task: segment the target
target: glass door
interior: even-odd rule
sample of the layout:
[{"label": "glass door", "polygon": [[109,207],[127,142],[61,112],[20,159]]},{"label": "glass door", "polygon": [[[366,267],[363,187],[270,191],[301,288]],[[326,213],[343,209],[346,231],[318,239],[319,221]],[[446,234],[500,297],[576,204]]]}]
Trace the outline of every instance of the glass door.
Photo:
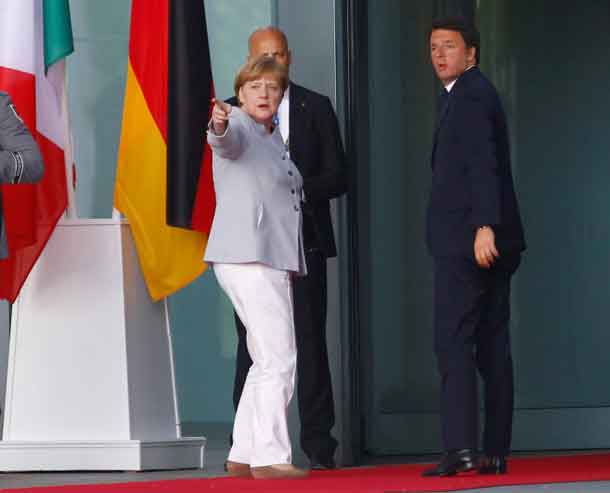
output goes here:
[{"label": "glass door", "polygon": [[432,348],[432,266],[424,244],[424,221],[430,177],[430,155],[438,89],[429,62],[427,32],[431,20],[441,13],[460,11],[475,16],[482,35],[481,68],[501,92],[511,128],[513,166],[529,247],[520,270],[514,280],[512,333],[516,378],[516,407],[513,446],[514,450],[610,448],[610,394],[605,376],[610,374],[610,362],[606,349],[610,344],[610,167],[608,160],[610,97],[610,64],[605,63],[610,39],[610,7],[605,0],[576,3],[570,0],[512,0],[448,2],[377,0],[365,2],[362,31],[366,33],[365,56],[352,63],[362,64],[360,86],[366,95],[353,101],[362,116],[355,124],[356,181],[357,256],[351,258],[359,280],[356,298],[359,312],[360,388],[363,423],[362,449],[371,454],[419,454],[439,451],[438,380]]}]

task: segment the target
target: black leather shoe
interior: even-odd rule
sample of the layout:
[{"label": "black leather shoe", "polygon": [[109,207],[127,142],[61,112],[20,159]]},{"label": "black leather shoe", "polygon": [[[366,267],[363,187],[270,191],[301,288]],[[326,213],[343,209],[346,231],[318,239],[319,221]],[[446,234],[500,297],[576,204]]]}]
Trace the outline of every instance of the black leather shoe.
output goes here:
[{"label": "black leather shoe", "polygon": [[478,470],[479,474],[493,475],[506,474],[507,472],[507,462],[505,456],[487,456],[482,459]]},{"label": "black leather shoe", "polygon": [[336,469],[336,463],[332,457],[328,458],[323,458],[312,456],[310,460],[310,470],[331,470]]},{"label": "black leather shoe", "polygon": [[472,449],[460,449],[446,452],[437,466],[426,470],[421,475],[425,477],[446,476],[452,476],[458,473],[470,471],[478,468],[478,457],[476,451]]}]

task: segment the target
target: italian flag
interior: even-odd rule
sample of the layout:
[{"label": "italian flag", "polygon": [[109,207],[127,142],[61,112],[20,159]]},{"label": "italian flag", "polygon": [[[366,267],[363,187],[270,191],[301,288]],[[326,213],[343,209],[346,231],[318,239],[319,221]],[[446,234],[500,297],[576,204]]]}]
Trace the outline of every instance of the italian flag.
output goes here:
[{"label": "italian flag", "polygon": [[73,50],[72,36],[68,0],[1,0],[0,5],[0,90],[9,93],[19,114],[38,143],[43,156],[45,171],[43,180],[37,184],[2,185],[3,210],[9,247],[9,258],[0,261],[0,297],[13,302],[68,204],[68,192],[67,179],[72,177],[72,161],[65,89],[65,73],[64,60]]},{"label": "italian flag", "polygon": [[132,0],[128,69],[114,199],[115,207],[128,218],[145,280],[152,300],[159,300],[173,293],[197,278],[206,268],[203,257],[214,205],[210,152],[204,152],[206,123],[209,116],[211,78],[203,2],[199,0]]}]

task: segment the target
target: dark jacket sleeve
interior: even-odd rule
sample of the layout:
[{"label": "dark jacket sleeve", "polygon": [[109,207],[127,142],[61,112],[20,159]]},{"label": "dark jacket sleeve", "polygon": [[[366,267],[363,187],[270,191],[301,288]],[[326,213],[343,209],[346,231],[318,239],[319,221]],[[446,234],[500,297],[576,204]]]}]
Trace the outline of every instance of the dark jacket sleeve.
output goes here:
[{"label": "dark jacket sleeve", "polygon": [[346,158],[341,139],[337,118],[328,97],[323,97],[315,107],[314,115],[315,123],[315,128],[318,133],[321,150],[319,171],[316,175],[304,178],[304,189],[306,200],[328,200],[344,194],[347,190],[347,173]]},{"label": "dark jacket sleeve", "polygon": [[44,168],[41,154],[35,141],[15,109],[9,96],[5,93],[0,93],[0,183],[31,183],[39,181],[42,177]]},{"label": "dark jacket sleeve", "polygon": [[472,208],[470,218],[470,222],[473,229],[484,225],[495,226],[501,225],[501,188],[495,131],[494,112],[493,100],[487,95],[468,94],[462,102],[461,110],[468,113],[460,121],[467,121],[468,125],[462,126],[458,132],[458,139],[464,148],[465,162]]}]

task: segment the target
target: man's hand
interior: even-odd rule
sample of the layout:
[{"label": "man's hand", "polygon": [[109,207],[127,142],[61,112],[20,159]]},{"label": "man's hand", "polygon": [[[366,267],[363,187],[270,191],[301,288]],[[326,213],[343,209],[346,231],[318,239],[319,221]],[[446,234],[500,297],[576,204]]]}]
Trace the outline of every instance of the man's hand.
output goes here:
[{"label": "man's hand", "polygon": [[229,117],[232,107],[228,104],[224,102],[213,99],[211,100],[214,104],[214,108],[212,114],[212,123],[214,132],[216,135],[220,135],[224,134],[228,124]]},{"label": "man's hand", "polygon": [[485,268],[490,268],[499,256],[495,243],[495,235],[493,230],[490,226],[479,227],[476,233],[474,244],[474,252],[476,260],[479,266]]}]

